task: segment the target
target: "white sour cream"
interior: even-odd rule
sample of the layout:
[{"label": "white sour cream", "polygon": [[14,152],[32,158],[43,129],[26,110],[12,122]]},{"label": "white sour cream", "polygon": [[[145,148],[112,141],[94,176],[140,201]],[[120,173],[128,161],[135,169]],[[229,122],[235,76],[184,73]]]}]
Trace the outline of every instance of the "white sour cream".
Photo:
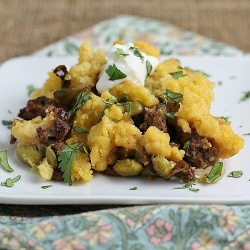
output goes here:
[{"label": "white sour cream", "polygon": [[[126,80],[142,86],[144,86],[146,77],[148,73],[148,69],[152,67],[150,74],[152,74],[159,63],[158,58],[151,56],[147,55],[135,48],[132,43],[127,43],[129,44],[121,45],[117,44],[112,47],[110,52],[107,55],[107,62],[103,68],[100,74],[99,79],[96,85],[96,88],[99,93],[112,88],[116,85]],[[110,80],[110,75],[106,71],[109,67],[114,65],[117,69],[123,73],[124,77],[121,79]]]}]

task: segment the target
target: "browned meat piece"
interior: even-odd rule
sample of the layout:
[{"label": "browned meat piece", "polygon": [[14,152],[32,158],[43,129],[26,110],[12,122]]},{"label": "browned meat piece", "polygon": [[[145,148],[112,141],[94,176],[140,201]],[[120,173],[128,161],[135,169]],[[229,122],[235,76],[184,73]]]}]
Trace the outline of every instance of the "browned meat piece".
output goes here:
[{"label": "browned meat piece", "polygon": [[185,153],[185,157],[184,157],[187,162],[196,168],[203,168],[203,169],[209,166],[213,166],[218,159],[218,149],[210,143],[208,139],[200,136],[196,133],[193,133],[189,136],[184,136],[182,141],[182,145],[184,145]]},{"label": "browned meat piece", "polygon": [[181,160],[181,161],[177,163],[172,171],[172,174],[178,177],[184,182],[186,183],[193,179],[195,175],[194,170],[188,163],[183,160]]},{"label": "browned meat piece", "polygon": [[166,115],[167,111],[166,106],[165,104],[159,104],[152,108],[145,108],[144,119],[143,123],[140,124],[139,129],[144,132],[145,131],[151,126],[154,126],[163,131],[163,132],[167,132],[168,131],[167,124],[167,119]]},{"label": "browned meat piece", "polygon": [[35,99],[32,99],[27,102],[27,106],[20,110],[18,116],[26,120],[30,120],[38,116],[41,116],[43,119],[46,115],[46,109],[50,106],[58,107],[54,99],[48,98],[44,96],[42,96]]},{"label": "browned meat piece", "polygon": [[36,138],[39,143],[46,146],[56,142],[60,142],[64,140],[64,139],[67,135],[70,129],[70,126],[67,121],[68,115],[68,113],[62,108],[55,108],[54,111],[54,118],[53,125],[50,129],[46,130],[43,130],[40,126],[37,130],[37,136]]},{"label": "browned meat piece", "polygon": [[59,181],[63,181],[63,174],[59,168],[55,168],[53,172],[51,180]]}]

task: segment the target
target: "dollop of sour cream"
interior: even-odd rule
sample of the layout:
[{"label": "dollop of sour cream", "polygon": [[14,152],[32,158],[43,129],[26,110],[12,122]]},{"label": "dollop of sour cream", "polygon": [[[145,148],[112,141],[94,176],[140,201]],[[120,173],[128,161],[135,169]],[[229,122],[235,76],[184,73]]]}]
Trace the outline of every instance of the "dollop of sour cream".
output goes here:
[{"label": "dollop of sour cream", "polygon": [[107,62],[104,66],[100,74],[99,79],[96,85],[96,88],[99,93],[101,93],[112,88],[118,84],[124,81],[129,81],[139,85],[144,86],[147,75],[152,74],[159,63],[158,58],[148,55],[135,48],[133,43],[130,43],[122,45],[118,44],[114,45],[111,49],[107,54]]}]

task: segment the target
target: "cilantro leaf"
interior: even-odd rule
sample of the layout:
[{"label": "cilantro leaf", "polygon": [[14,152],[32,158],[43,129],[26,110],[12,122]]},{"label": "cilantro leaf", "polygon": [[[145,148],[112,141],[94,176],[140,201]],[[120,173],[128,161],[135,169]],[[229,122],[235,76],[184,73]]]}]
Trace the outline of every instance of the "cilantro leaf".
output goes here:
[{"label": "cilantro leaf", "polygon": [[118,48],[115,50],[115,53],[119,56],[124,56],[122,57],[127,56],[130,55],[126,53],[122,50],[124,49]]},{"label": "cilantro leaf", "polygon": [[194,178],[189,181],[189,182],[184,185],[179,187],[175,187],[174,189],[188,189],[193,192],[197,192],[200,190],[197,188],[192,187],[197,184],[196,183],[197,178],[195,176]]},{"label": "cilantro leaf", "polygon": [[244,91],[244,94],[240,100],[240,102],[245,101],[249,99],[250,99],[250,91],[246,91],[245,93]]},{"label": "cilantro leaf", "polygon": [[33,87],[35,86],[31,84],[27,86],[28,96],[30,96],[36,89],[36,87]]},{"label": "cilantro leaf", "polygon": [[135,190],[139,189],[135,186],[136,187],[132,187],[128,190]]},{"label": "cilantro leaf", "polygon": [[233,171],[227,175],[228,177],[239,178],[243,175],[243,172],[240,170],[236,171]]},{"label": "cilantro leaf", "polygon": [[178,71],[170,73],[171,76],[175,79],[177,79],[181,77],[186,76],[184,75],[182,70],[181,70],[179,71]]},{"label": "cilantro leaf", "polygon": [[105,71],[109,77],[109,80],[113,81],[116,80],[123,79],[127,77],[127,75],[125,74],[117,68],[115,64],[111,65],[109,65],[109,66]]},{"label": "cilantro leaf", "polygon": [[164,98],[167,105],[169,102],[169,100],[175,103],[179,103],[181,100],[183,96],[181,93],[179,93],[173,92],[167,89],[166,90],[164,94]]},{"label": "cilantro leaf", "polygon": [[205,174],[206,178],[206,183],[210,183],[214,181],[221,176],[221,174],[223,167],[223,163],[221,162],[216,162],[208,174]]},{"label": "cilantro leaf", "polygon": [[12,172],[14,171],[10,166],[8,162],[7,154],[7,150],[2,150],[4,151],[0,151],[0,164],[3,168],[4,170],[8,172]]},{"label": "cilantro leaf", "polygon": [[59,167],[63,173],[63,176],[64,182],[69,183],[69,185],[72,185],[71,174],[72,170],[72,166],[74,158],[76,153],[83,145],[84,144],[76,143],[75,144],[67,145],[65,147],[60,153],[58,160],[60,161],[59,166]]},{"label": "cilantro leaf", "polygon": [[2,125],[8,127],[6,128],[10,129],[13,123],[13,121],[11,120],[7,121],[9,120],[2,120]]},{"label": "cilantro leaf", "polygon": [[7,178],[5,182],[1,182],[1,186],[12,187],[13,187],[15,182],[19,181],[21,177],[21,175],[19,175],[13,178]]},{"label": "cilantro leaf", "polygon": [[68,121],[72,118],[75,113],[83,104],[84,103],[88,100],[91,99],[91,93],[89,92],[80,92],[77,97],[76,103],[75,103],[73,107],[68,113]]},{"label": "cilantro leaf", "polygon": [[80,127],[75,127],[72,129],[76,132],[81,133],[88,133],[89,131],[84,129]]},{"label": "cilantro leaf", "polygon": [[151,63],[147,60],[146,63],[147,76],[151,74],[149,73],[151,73],[153,68]]},{"label": "cilantro leaf", "polygon": [[46,186],[41,186],[42,189],[47,189],[53,186],[51,185],[44,185]]},{"label": "cilantro leaf", "polygon": [[139,57],[142,61],[143,63],[144,57],[141,53],[139,49],[135,47],[130,47],[129,50],[132,50],[134,55],[137,57]]}]

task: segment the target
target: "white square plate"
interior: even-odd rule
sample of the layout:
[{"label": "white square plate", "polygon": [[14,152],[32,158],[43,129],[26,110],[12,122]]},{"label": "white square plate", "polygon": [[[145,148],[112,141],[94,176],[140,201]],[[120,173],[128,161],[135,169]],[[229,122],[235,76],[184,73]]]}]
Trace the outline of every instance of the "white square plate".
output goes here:
[{"label": "white square plate", "polygon": [[[211,112],[217,116],[229,117],[234,131],[245,138],[245,147],[236,156],[224,161],[226,173],[223,179],[217,183],[208,185],[197,184],[198,192],[192,192],[187,189],[173,189],[183,185],[179,180],[166,181],[159,179],[152,181],[145,179],[106,176],[98,174],[88,183],[75,186],[69,186],[62,182],[43,182],[37,174],[31,172],[28,167],[20,162],[15,155],[15,146],[9,144],[10,131],[6,126],[0,125],[0,150],[7,149],[9,162],[15,172],[7,173],[0,167],[0,182],[4,182],[7,178],[21,175],[21,179],[11,188],[0,186],[0,203],[21,204],[144,204],[167,203],[195,203],[250,204],[250,191],[250,135],[242,135],[250,132],[250,99],[243,102],[239,102],[245,91],[250,91],[250,56],[243,57],[178,57],[184,66],[203,71],[208,74],[210,79],[216,83],[215,92],[215,99]],[[0,120],[12,120],[17,114],[20,108],[24,107],[28,99],[27,85],[33,85],[40,88],[47,77],[47,72],[60,64],[71,66],[76,62],[77,58],[54,58],[22,57],[9,60],[0,67],[0,86],[1,90],[0,101]],[[243,175],[239,178],[231,178],[226,175],[234,170],[243,170]],[[43,190],[42,186],[52,184],[52,187]],[[129,189],[137,186],[136,190]]]}]

